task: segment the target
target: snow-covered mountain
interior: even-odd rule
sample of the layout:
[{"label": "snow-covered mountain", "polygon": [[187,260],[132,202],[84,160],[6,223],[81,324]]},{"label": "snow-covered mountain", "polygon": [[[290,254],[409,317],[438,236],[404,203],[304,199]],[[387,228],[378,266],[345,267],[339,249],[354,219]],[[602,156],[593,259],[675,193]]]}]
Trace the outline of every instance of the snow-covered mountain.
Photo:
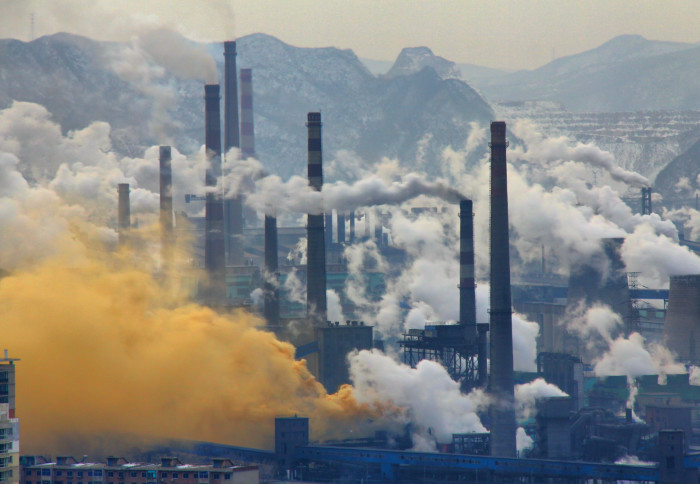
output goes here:
[{"label": "snow-covered mountain", "polygon": [[619,112],[664,110],[669,111],[680,111],[700,109],[700,83],[696,82],[700,75],[700,45],[671,42],[651,41],[637,35],[625,35],[617,37],[594,49],[578,54],[557,59],[535,70],[518,72],[495,78],[474,80],[476,87],[492,101],[520,101],[533,100],[558,102],[575,112]]},{"label": "snow-covered mountain", "polygon": [[436,55],[427,47],[414,47],[412,48],[403,48],[393,65],[385,75],[389,78],[408,75],[419,72],[426,67],[432,68],[438,75],[444,79],[461,79],[461,72],[455,63],[444,58]]},{"label": "snow-covered mountain", "polygon": [[[418,158],[429,168],[439,171],[437,160],[445,146],[462,147],[469,133],[471,121],[486,124],[494,116],[490,106],[468,84],[456,79],[444,79],[431,67],[386,78],[373,76],[352,51],[333,48],[297,48],[267,35],[255,34],[237,39],[238,66],[253,68],[256,142],[258,156],[268,168],[284,177],[303,173],[306,161],[306,112],[320,110],[324,115],[324,157],[330,161],[340,152],[357,155],[369,163],[385,157],[396,157],[409,166]],[[115,150],[137,155],[147,145],[169,143],[184,151],[195,151],[203,142],[203,89],[201,81],[182,79],[145,57],[138,57],[138,46],[107,43],[67,34],[57,34],[26,43],[14,40],[0,40],[0,109],[14,100],[35,102],[46,106],[65,131],[83,127],[95,120],[108,121],[112,127]],[[115,70],[114,53],[125,47],[128,75]],[[223,49],[220,44],[206,46],[217,61],[220,79],[223,65]],[[356,166],[345,170],[337,164],[337,176],[349,176],[356,172]]]},{"label": "snow-covered mountain", "polygon": [[499,118],[512,120],[521,119],[529,119],[536,123],[540,131],[547,136],[565,136],[582,143],[594,143],[599,147],[613,154],[618,164],[625,169],[635,171],[647,177],[653,181],[656,176],[668,163],[687,149],[700,138],[700,111],[649,111],[608,113],[594,112],[572,112],[567,110],[561,104],[549,101],[517,101],[494,104],[494,108]]}]

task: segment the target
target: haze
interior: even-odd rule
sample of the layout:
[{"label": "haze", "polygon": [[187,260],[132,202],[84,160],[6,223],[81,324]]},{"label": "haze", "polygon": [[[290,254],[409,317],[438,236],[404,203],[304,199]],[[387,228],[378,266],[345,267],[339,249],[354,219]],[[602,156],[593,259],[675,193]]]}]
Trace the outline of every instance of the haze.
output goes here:
[{"label": "haze", "polygon": [[376,0],[337,1],[295,0],[281,2],[273,0],[142,1],[130,0],[109,1],[63,0],[0,0],[0,30],[5,38],[29,39],[32,33],[31,14],[34,13],[34,37],[64,31],[80,34],[103,40],[128,38],[138,26],[167,26],[197,40],[217,40],[259,32],[270,34],[290,44],[309,47],[333,46],[352,49],[359,57],[393,61],[403,47],[425,45],[432,48],[436,54],[454,61],[507,69],[532,69],[559,57],[585,51],[621,34],[638,34],[650,39],[695,43],[699,40],[695,20],[700,17],[700,3],[690,0],[645,1],[635,0],[602,1],[546,0],[534,2],[463,0],[426,1]]}]

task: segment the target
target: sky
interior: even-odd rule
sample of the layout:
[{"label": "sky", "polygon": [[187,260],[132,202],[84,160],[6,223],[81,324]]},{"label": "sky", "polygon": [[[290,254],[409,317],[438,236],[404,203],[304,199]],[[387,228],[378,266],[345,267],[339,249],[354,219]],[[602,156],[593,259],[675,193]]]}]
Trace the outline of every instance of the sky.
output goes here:
[{"label": "sky", "polygon": [[0,0],[0,36],[29,40],[32,31],[31,17],[34,13],[34,37],[63,30],[104,40],[119,40],[131,37],[140,27],[169,27],[197,40],[218,41],[257,32],[267,33],[293,45],[307,47],[333,46],[352,49],[359,57],[380,60],[394,60],[403,47],[428,46],[437,54],[454,61],[507,69],[532,69],[560,57],[591,49],[620,34],[639,34],[649,39],[696,43],[700,40],[697,21],[700,16],[700,0],[366,0]]}]

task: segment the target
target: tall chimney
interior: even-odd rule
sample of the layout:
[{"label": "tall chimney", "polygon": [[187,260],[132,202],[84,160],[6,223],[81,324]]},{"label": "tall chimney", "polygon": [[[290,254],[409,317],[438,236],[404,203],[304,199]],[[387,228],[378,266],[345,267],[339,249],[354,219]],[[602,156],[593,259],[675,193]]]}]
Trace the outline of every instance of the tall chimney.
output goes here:
[{"label": "tall chimney", "polygon": [[[236,41],[225,41],[224,46],[224,78],[225,84],[224,153],[228,153],[231,148],[240,148],[238,101],[236,58]],[[239,195],[233,198],[226,198],[224,202],[225,225],[225,244],[226,262],[230,265],[244,265],[243,234],[242,197]],[[229,168],[236,160],[227,160]]]},{"label": "tall chimney", "polygon": [[173,243],[173,209],[172,186],[171,146],[160,146],[159,151],[160,194],[160,224],[161,234],[162,262],[165,266],[170,260]]},{"label": "tall chimney", "polygon": [[253,100],[252,73],[252,69],[240,69],[240,81],[241,93],[240,97],[241,105],[241,123],[240,127],[241,157],[244,159],[255,156],[254,123]]},{"label": "tall chimney", "polygon": [[468,199],[462,199],[460,203],[460,300],[459,308],[460,314],[460,324],[469,326],[469,335],[476,334],[475,280],[474,269],[474,247],[473,218],[472,201]]},{"label": "tall chimney", "polygon": [[208,189],[205,202],[205,266],[209,279],[206,284],[205,297],[207,303],[213,305],[220,305],[224,303],[226,298],[225,263],[224,228],[224,208],[221,193],[213,189],[221,175],[221,142],[220,109],[220,89],[218,84],[205,85],[205,139],[206,155],[208,160],[205,183]]},{"label": "tall chimney", "polygon": [[333,228],[332,211],[329,213],[325,213],[324,217],[325,233],[324,231],[325,244],[327,248],[332,244],[333,234]]},{"label": "tall chimney", "polygon": [[[316,327],[326,325],[327,315],[326,290],[326,267],[324,227],[324,214],[315,215],[307,214],[307,313],[310,320]],[[317,191],[321,191],[323,183],[322,166],[321,112],[310,112],[307,116],[308,140],[308,178],[310,186]]]},{"label": "tall chimney", "polygon": [[510,280],[508,208],[506,151],[506,122],[491,122],[491,181],[490,260],[490,358],[490,391],[494,399],[491,409],[491,455],[502,457],[516,457],[516,426],[514,408],[514,386],[511,291]]},{"label": "tall chimney", "polygon": [[343,213],[337,212],[337,240],[338,244],[345,244],[345,214]]},{"label": "tall chimney", "polygon": [[265,214],[264,227],[264,258],[265,264],[264,299],[264,316],[269,325],[274,326],[279,326],[279,302],[278,279],[278,251],[277,218]]},{"label": "tall chimney", "polygon": [[355,242],[355,213],[353,210],[349,215],[349,228],[350,232],[349,235],[349,241],[351,244]]},{"label": "tall chimney", "polygon": [[123,245],[127,243],[128,239],[128,233],[131,227],[130,214],[130,189],[128,183],[120,183],[118,186],[118,239],[119,245]]}]

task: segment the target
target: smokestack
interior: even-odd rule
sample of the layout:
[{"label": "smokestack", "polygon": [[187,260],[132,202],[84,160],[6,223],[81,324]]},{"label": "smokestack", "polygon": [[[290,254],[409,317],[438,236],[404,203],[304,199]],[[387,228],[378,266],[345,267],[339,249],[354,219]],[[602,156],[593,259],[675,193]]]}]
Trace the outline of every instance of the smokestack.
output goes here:
[{"label": "smokestack", "polygon": [[377,246],[380,247],[382,246],[382,216],[380,212],[378,212],[377,215],[377,219],[375,223],[374,232],[374,236],[376,243]]},{"label": "smokestack", "polygon": [[333,230],[332,209],[331,212],[324,215],[325,233],[324,238],[325,236],[325,244],[327,248],[331,246],[332,242],[333,234]]},{"label": "smokestack", "polygon": [[[236,41],[225,41],[224,46],[225,113],[224,124],[224,153],[228,153],[231,148],[240,148],[237,77],[236,60]],[[243,265],[244,261],[243,241],[242,234],[243,230],[242,201],[241,196],[239,195],[234,198],[227,198],[224,202],[225,224],[225,244],[226,262],[230,265]],[[230,166],[235,160],[227,160]]]},{"label": "smokestack", "polygon": [[495,400],[491,408],[491,455],[502,457],[516,457],[516,426],[514,408],[514,388],[511,292],[510,279],[508,205],[506,151],[506,122],[491,122],[491,180],[490,259],[490,357],[490,391]]},{"label": "smokestack", "polygon": [[253,109],[253,97],[252,74],[252,69],[240,69],[240,80],[241,94],[240,98],[241,104],[241,124],[240,128],[241,156],[244,159],[255,156],[254,124]]},{"label": "smokestack", "polygon": [[345,244],[345,214],[338,212],[337,215],[337,240],[338,244]]},{"label": "smokestack", "polygon": [[128,240],[128,233],[131,227],[130,214],[130,189],[128,183],[120,183],[118,186],[118,233],[119,237],[118,239],[119,245],[124,245]]},{"label": "smokestack", "polygon": [[[324,214],[314,215],[308,214],[307,219],[307,313],[309,318],[316,327],[326,325],[327,317],[326,288],[326,267],[324,227]],[[308,138],[308,176],[309,184],[315,191],[321,191],[323,183],[322,166],[321,112],[310,112],[307,116]]]},{"label": "smokestack", "polygon": [[170,260],[173,241],[173,209],[172,186],[171,146],[160,146],[159,151],[160,194],[160,221],[162,252],[162,263],[165,264]]},{"label": "smokestack", "polygon": [[460,201],[460,283],[459,287],[460,291],[460,324],[469,326],[469,330],[468,334],[472,336],[476,334],[476,316],[475,293],[473,220],[472,201],[468,199],[464,199]]},{"label": "smokestack", "polygon": [[264,224],[264,255],[265,263],[264,300],[264,316],[270,326],[279,326],[279,302],[278,279],[278,250],[277,219],[266,214]]},{"label": "smokestack", "polygon": [[349,241],[351,244],[354,243],[355,239],[355,213],[354,211],[349,214],[349,228],[350,232],[349,237]]},{"label": "smokestack", "polygon": [[217,182],[221,174],[221,137],[220,114],[220,89],[218,84],[205,85],[205,140],[206,154],[208,162],[205,183],[209,189],[206,194],[205,209],[205,268],[209,277],[205,294],[206,303],[213,305],[222,305],[226,298],[225,263],[224,226],[224,208],[221,193],[216,193],[211,189],[217,186]]}]

